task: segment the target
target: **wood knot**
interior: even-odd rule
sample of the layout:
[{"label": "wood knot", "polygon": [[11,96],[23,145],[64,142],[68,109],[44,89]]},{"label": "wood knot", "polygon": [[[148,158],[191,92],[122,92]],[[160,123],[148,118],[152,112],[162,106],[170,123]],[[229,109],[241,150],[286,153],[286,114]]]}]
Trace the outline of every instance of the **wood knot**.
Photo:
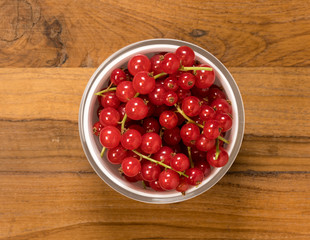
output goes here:
[{"label": "wood knot", "polygon": [[193,29],[192,32],[189,33],[189,35],[196,38],[201,37],[205,35],[207,35],[208,32],[204,30],[200,29]]},{"label": "wood knot", "polygon": [[60,38],[61,36],[62,30],[62,26],[58,20],[56,18],[50,25],[46,20],[44,24],[45,26],[45,34],[47,37],[47,38],[51,40],[55,46],[55,47],[60,48],[64,45],[63,44]]}]

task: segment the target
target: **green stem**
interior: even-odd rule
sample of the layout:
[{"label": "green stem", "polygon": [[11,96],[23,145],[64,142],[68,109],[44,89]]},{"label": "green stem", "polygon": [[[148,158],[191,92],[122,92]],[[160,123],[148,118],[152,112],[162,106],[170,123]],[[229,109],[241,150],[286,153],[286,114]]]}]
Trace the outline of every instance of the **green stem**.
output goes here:
[{"label": "green stem", "polygon": [[217,138],[216,143],[216,149],[215,160],[217,160],[220,153],[219,145],[219,141]]},{"label": "green stem", "polygon": [[191,147],[187,147],[188,153],[189,158],[191,167],[192,169],[194,166],[194,164],[192,158],[191,151]]},{"label": "green stem", "polygon": [[223,136],[218,136],[218,139],[222,141],[227,144],[229,144],[229,141],[222,137]]},{"label": "green stem", "polygon": [[135,150],[132,150],[133,152],[139,156],[152,162],[162,166],[166,168],[170,169],[188,178],[188,174],[187,176],[185,173],[178,171],[174,170],[172,167],[161,162],[151,158],[142,154]]},{"label": "green stem", "polygon": [[165,72],[161,73],[160,73],[154,76],[154,78],[155,80],[163,76],[167,75],[167,73],[163,73]]},{"label": "green stem", "polygon": [[204,128],[204,126],[200,124],[195,122],[195,121],[191,119],[181,110],[179,106],[175,104],[175,106],[177,110],[187,121],[196,125],[201,128]]},{"label": "green stem", "polygon": [[121,134],[123,134],[125,129],[125,123],[127,119],[127,114],[125,114],[122,120],[121,125]]},{"label": "green stem", "polygon": [[195,71],[199,70],[212,71],[213,69],[209,67],[185,67],[183,66],[178,70],[182,71],[186,71],[195,70],[193,71],[197,70]]},{"label": "green stem", "polygon": [[104,154],[104,153],[106,149],[107,148],[103,147],[100,155],[101,155],[102,158]]},{"label": "green stem", "polygon": [[116,89],[116,87],[111,87],[113,88],[108,88],[94,94],[97,95],[101,95],[106,92],[115,91]]}]

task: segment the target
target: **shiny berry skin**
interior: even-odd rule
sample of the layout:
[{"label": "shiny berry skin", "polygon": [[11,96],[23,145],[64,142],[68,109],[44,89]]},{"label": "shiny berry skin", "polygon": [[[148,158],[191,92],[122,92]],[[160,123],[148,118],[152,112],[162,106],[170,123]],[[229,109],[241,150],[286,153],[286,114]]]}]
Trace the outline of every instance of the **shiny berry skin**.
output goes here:
[{"label": "shiny berry skin", "polygon": [[170,169],[166,169],[168,170],[165,170],[160,173],[158,181],[159,181],[159,185],[160,185],[162,189],[167,190],[172,190],[176,188],[179,184],[180,180],[179,174],[174,171]]},{"label": "shiny berry skin", "polygon": [[202,134],[201,134],[196,141],[196,145],[195,143],[196,148],[200,151],[205,151],[205,152],[210,150],[211,149],[215,146],[215,140],[213,139],[211,140],[207,138]]},{"label": "shiny berry skin", "polygon": [[158,54],[154,55],[154,56],[150,58],[151,64],[151,72],[153,72],[154,76],[158,74],[163,72],[163,70],[161,68],[161,61],[164,57],[164,56],[160,54]]},{"label": "shiny berry skin", "polygon": [[152,154],[155,153],[160,150],[162,143],[162,141],[160,137],[157,133],[145,133],[142,137],[142,142],[140,147],[142,151],[148,154]]},{"label": "shiny berry skin", "polygon": [[104,126],[98,121],[99,122],[96,122],[93,126],[93,134],[97,136],[99,136],[101,131],[102,130]]},{"label": "shiny berry skin", "polygon": [[159,117],[162,112],[170,109],[169,108],[167,105],[161,105],[159,106],[155,106],[155,111],[154,109],[153,116],[155,117]]},{"label": "shiny berry skin", "polygon": [[185,66],[192,66],[194,64],[195,60],[195,54],[193,50],[190,47],[186,46],[182,46],[178,48],[177,48],[175,53],[178,57],[180,60],[182,65]]},{"label": "shiny berry skin", "polygon": [[143,164],[142,163],[141,172],[142,178],[146,181],[151,182],[157,180],[158,180],[159,174],[161,173],[161,169],[160,166],[155,163],[151,162],[147,162]]},{"label": "shiny berry skin", "polygon": [[203,131],[203,135],[208,139],[216,139],[220,134],[220,123],[218,121],[214,120],[208,120],[207,122],[206,120]]},{"label": "shiny berry skin", "polygon": [[146,71],[149,72],[151,69],[151,62],[148,58],[147,56],[140,54],[141,55],[137,55],[131,58],[128,63],[128,69],[131,75],[135,76],[138,72],[142,71]]},{"label": "shiny berry skin", "polygon": [[194,145],[196,141],[200,135],[200,131],[198,126],[192,123],[188,123],[184,125],[183,125],[180,132],[180,135],[184,143],[185,142],[193,142]]},{"label": "shiny berry skin", "polygon": [[169,147],[168,146],[164,146],[160,148],[160,150],[153,155],[152,158],[158,161],[162,162],[167,165],[170,165],[170,162],[173,156],[174,151]]},{"label": "shiny berry skin", "polygon": [[[123,119],[125,114],[126,114],[125,107],[126,107],[126,103],[121,103],[117,109],[117,111],[118,111],[120,115],[120,119],[122,120]],[[127,123],[131,121],[131,119],[127,117],[126,122]]]},{"label": "shiny berry skin", "polygon": [[118,146],[120,142],[121,136],[120,132],[116,127],[112,126],[106,126],[101,130],[99,138],[100,142],[104,147],[109,148],[113,148]]},{"label": "shiny berry skin", "polygon": [[[213,68],[212,71],[201,70],[197,70],[196,73],[196,81],[195,85],[199,88],[209,88],[214,83],[215,79],[215,73]],[[211,67],[203,63],[203,65],[198,66],[200,67]]]},{"label": "shiny berry skin", "polygon": [[100,113],[104,107],[103,107],[100,105],[97,110],[97,116],[99,119]]},{"label": "shiny berry skin", "polygon": [[231,129],[232,125],[232,119],[228,114],[219,112],[220,113],[217,113],[214,119],[218,121],[220,124],[220,126],[222,130],[222,132],[225,132]]},{"label": "shiny berry skin", "polygon": [[117,86],[119,83],[126,80],[126,75],[124,71],[121,69],[117,68],[113,70],[110,76],[110,79],[113,84]]},{"label": "shiny berry skin", "polygon": [[206,152],[198,150],[196,147],[192,147],[191,149],[192,159],[194,159],[195,161],[204,160],[205,162],[206,158]]},{"label": "shiny berry skin", "polygon": [[150,187],[156,191],[166,191],[160,187],[159,182],[158,180],[154,180],[156,181],[149,182]]},{"label": "shiny berry skin", "polygon": [[141,94],[148,94],[154,90],[155,86],[155,80],[153,77],[149,76],[149,73],[145,71],[141,71],[136,74],[133,79],[133,87],[135,90],[137,92]]},{"label": "shiny berry skin", "polygon": [[203,171],[199,169],[194,167],[195,168],[191,168],[187,170],[186,170],[185,174],[188,175],[187,181],[189,185],[196,186],[198,185],[203,181],[204,175]]},{"label": "shiny berry skin", "polygon": [[115,109],[110,107],[106,108],[104,108],[101,112],[99,116],[99,120],[102,125],[105,126],[116,126],[120,120],[120,116],[119,112]]},{"label": "shiny berry skin", "polygon": [[176,191],[184,193],[188,190],[189,186],[189,185],[186,178],[182,176],[180,179],[179,185],[176,187]]},{"label": "shiny berry skin", "polygon": [[173,53],[168,53],[164,55],[164,58],[161,63],[161,68],[164,72],[169,74],[173,74],[177,72],[180,66],[180,59]]},{"label": "shiny berry skin", "polygon": [[166,128],[167,129],[171,129],[176,127],[178,122],[178,118],[176,114],[172,111],[164,111],[160,116],[159,118],[159,122],[161,126]]},{"label": "shiny berry skin", "polygon": [[176,91],[178,97],[178,101],[181,102],[187,97],[191,96],[191,92],[190,90],[186,90],[181,88],[178,88]]},{"label": "shiny berry skin", "polygon": [[210,103],[216,99],[226,99],[226,96],[224,92],[217,88],[210,88],[207,95],[208,99]]},{"label": "shiny berry skin", "polygon": [[196,116],[200,113],[201,109],[200,105],[200,101],[197,97],[193,96],[189,96],[184,99],[182,103],[182,109],[185,114],[190,117],[192,117]]},{"label": "shiny berry skin", "polygon": [[154,118],[147,118],[143,120],[143,127],[146,133],[147,132],[152,132],[159,133],[160,129],[160,126],[158,121]]},{"label": "shiny berry skin", "polygon": [[149,99],[151,103],[158,106],[163,104],[164,103],[165,93],[166,91],[163,86],[156,86],[154,90],[150,93],[148,95]]},{"label": "shiny berry skin", "polygon": [[230,104],[224,99],[217,99],[213,101],[210,105],[211,107],[215,109],[216,112],[220,112],[227,113],[231,115],[232,113],[232,108]]},{"label": "shiny berry skin", "polygon": [[194,87],[196,79],[196,77],[192,74],[188,72],[184,72],[186,73],[182,73],[178,79],[178,86],[183,89],[188,90]]},{"label": "shiny berry skin", "polygon": [[205,98],[207,97],[209,92],[209,88],[199,88],[195,86],[191,89],[192,95],[193,95],[200,98]]},{"label": "shiny berry skin", "polygon": [[138,131],[141,135],[141,136],[146,133],[145,129],[141,126],[137,124],[130,124],[128,127],[128,129],[133,129]]},{"label": "shiny berry skin", "polygon": [[185,154],[181,153],[177,153],[171,160],[170,165],[174,170],[179,171],[184,171],[190,167],[190,162],[188,158]]},{"label": "shiny berry skin", "polygon": [[132,157],[128,157],[124,159],[121,166],[122,166],[122,170],[125,175],[129,177],[133,177],[137,175],[140,171],[141,170],[141,166],[140,161],[136,158]]},{"label": "shiny berry skin", "polygon": [[122,146],[126,149],[131,150],[137,149],[140,145],[142,141],[142,137],[139,131],[138,131],[134,129],[129,129],[124,133],[123,134],[121,138],[121,142]]},{"label": "shiny berry skin", "polygon": [[116,89],[116,95],[120,101],[125,102],[127,102],[135,96],[136,92],[133,87],[133,85],[131,81],[121,81],[123,82],[119,83]]},{"label": "shiny berry skin", "polygon": [[172,91],[167,91],[165,94],[164,100],[164,104],[168,106],[172,106],[178,102],[178,97],[176,93]]},{"label": "shiny berry skin", "polygon": [[105,92],[101,98],[101,104],[104,108],[111,107],[116,109],[120,105],[120,101],[116,95],[116,93],[114,92],[106,92],[106,94]]},{"label": "shiny berry skin", "polygon": [[206,158],[209,164],[214,167],[222,167],[226,165],[229,159],[229,158],[228,154],[224,148],[220,147],[219,148],[220,152],[217,160],[215,160],[216,153],[216,149],[214,146],[214,148],[207,152],[207,156]]},{"label": "shiny berry skin", "polygon": [[205,160],[199,160],[195,161],[195,168],[197,168],[201,170],[203,172],[204,176],[206,176],[210,175],[211,171],[211,167],[209,163],[204,159]]},{"label": "shiny berry skin", "polygon": [[170,76],[168,77],[164,80],[164,84],[163,85],[166,91],[174,91],[174,92],[178,89],[179,85],[178,87],[178,81],[176,77],[174,76]]},{"label": "shiny berry skin", "polygon": [[180,113],[176,112],[176,113],[178,117],[178,125],[177,123],[178,126],[182,125],[185,120],[185,119]]},{"label": "shiny berry skin", "polygon": [[127,115],[130,119],[137,120],[141,120],[145,118],[147,116],[148,110],[146,103],[140,98],[136,97],[137,98],[130,99],[127,103],[125,109]]},{"label": "shiny berry skin", "polygon": [[176,127],[172,129],[167,129],[164,131],[163,138],[165,142],[169,145],[175,145],[179,144],[180,140],[181,142],[180,129],[177,127]]},{"label": "shiny berry skin", "polygon": [[118,146],[114,148],[108,149],[107,154],[107,158],[110,163],[115,164],[121,164],[123,160],[127,157],[127,150],[120,145],[118,145]]},{"label": "shiny berry skin", "polygon": [[201,107],[201,112],[200,110],[199,116],[202,121],[206,121],[212,119],[214,119],[216,115],[216,114],[215,110],[211,107],[205,104],[204,103]]}]

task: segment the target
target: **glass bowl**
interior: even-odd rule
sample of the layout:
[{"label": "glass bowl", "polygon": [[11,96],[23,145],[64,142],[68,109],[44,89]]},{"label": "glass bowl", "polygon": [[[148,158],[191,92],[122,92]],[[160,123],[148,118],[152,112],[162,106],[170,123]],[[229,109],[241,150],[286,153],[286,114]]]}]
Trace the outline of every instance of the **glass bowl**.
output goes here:
[{"label": "glass bowl", "polygon": [[[207,51],[198,46],[188,42],[172,39],[152,39],[141,41],[127,46],[114,53],[100,65],[90,79],[86,87],[81,101],[79,115],[79,130],[81,142],[86,156],[91,165],[100,178],[111,187],[118,192],[128,197],[141,202],[163,204],[185,201],[201,194],[208,190],[222,178],[232,165],[240,149],[244,133],[244,109],[242,99],[237,85],[232,76],[222,63],[215,57]],[[130,58],[137,54],[144,54],[151,57],[154,53],[165,52],[173,52],[180,46],[186,46],[190,47],[194,50],[197,60],[201,62],[209,65],[215,70],[216,76],[215,84],[222,86],[228,98],[231,102],[232,107],[233,125],[231,130],[226,133],[225,138],[231,142],[225,147],[229,155],[229,161],[223,168],[213,168],[210,175],[197,187],[191,187],[184,196],[180,192],[174,191],[157,192],[150,188],[145,189],[138,183],[129,183],[120,174],[118,170],[119,166],[113,165],[108,162],[105,155],[102,159],[100,155],[102,147],[98,140],[98,137],[93,134],[92,129],[93,125],[97,120],[96,112],[99,105],[95,93],[107,86],[110,75],[114,68],[125,67]]]}]

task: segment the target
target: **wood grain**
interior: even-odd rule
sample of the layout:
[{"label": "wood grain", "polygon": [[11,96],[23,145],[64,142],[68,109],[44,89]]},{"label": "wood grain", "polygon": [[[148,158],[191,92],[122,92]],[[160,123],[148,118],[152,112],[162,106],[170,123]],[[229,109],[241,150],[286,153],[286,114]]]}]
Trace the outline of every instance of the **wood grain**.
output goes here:
[{"label": "wood grain", "polygon": [[236,0],[227,2],[218,0],[204,1],[192,1],[152,0],[147,2],[139,0],[133,2],[128,0],[115,1],[101,0],[88,1],[58,0],[1,0],[0,5],[0,67],[97,67],[101,62],[118,49],[136,41],[153,38],[174,38],[192,42],[210,51],[228,67],[295,66],[305,67],[310,65],[309,55],[310,29],[310,0],[294,1],[284,0],[270,1],[252,0],[246,1]]},{"label": "wood grain", "polygon": [[95,69],[75,68],[62,68],[0,69],[1,84],[0,105],[0,233],[0,239],[173,239],[310,239],[310,160],[309,117],[310,89],[309,82],[310,68],[230,68],[240,88],[244,101],[246,113],[246,125],[244,141],[240,152],[234,164],[226,176],[211,190],[192,200],[177,204],[156,206],[137,202],[124,197],[110,188],[94,173],[85,157],[80,144],[77,125],[79,103],[86,83]]}]

